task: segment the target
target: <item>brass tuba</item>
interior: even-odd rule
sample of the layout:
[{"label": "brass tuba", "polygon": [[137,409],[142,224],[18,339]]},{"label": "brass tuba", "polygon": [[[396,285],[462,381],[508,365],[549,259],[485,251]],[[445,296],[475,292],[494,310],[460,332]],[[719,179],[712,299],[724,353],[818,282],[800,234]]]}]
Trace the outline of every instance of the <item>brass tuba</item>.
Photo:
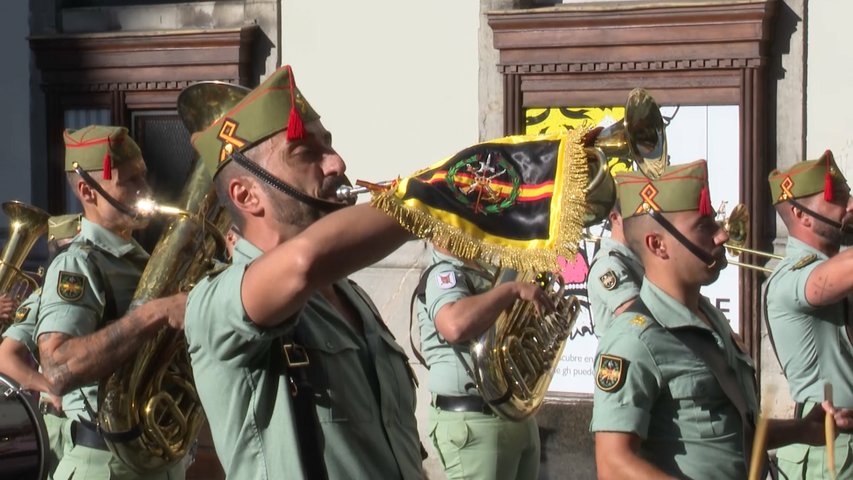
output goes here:
[{"label": "brass tuba", "polygon": [[[134,357],[100,384],[98,420],[110,450],[130,467],[140,473],[152,473],[164,471],[178,462],[186,455],[199,433],[205,418],[194,384],[185,337],[182,332],[165,327],[138,350]],[[157,211],[174,216],[164,231],[143,273],[131,304],[131,308],[152,299],[188,290],[213,264],[213,257],[224,248],[224,234],[230,223],[227,213],[219,207],[212,181],[212,173],[197,159],[176,207],[152,207]],[[205,128],[238,103],[250,91],[243,87],[217,82],[204,82],[184,88],[178,99],[178,111],[190,132]],[[131,441],[112,441],[116,433],[132,437]]]},{"label": "brass tuba", "polygon": [[535,282],[544,291],[555,306],[554,313],[537,312],[531,302],[517,301],[505,312],[499,316],[493,326],[477,339],[473,340],[469,349],[478,391],[496,414],[508,420],[520,421],[535,413],[541,405],[566,342],[580,312],[580,304],[576,296],[566,296],[563,280],[558,274],[548,273],[539,274],[501,270],[496,276],[496,284],[508,281]]},{"label": "brass tuba", "polygon": [[[20,269],[35,242],[47,232],[49,215],[39,208],[17,201],[9,201],[2,204],[3,210],[10,219],[9,236],[0,256],[0,294],[10,295],[18,304],[39,286],[37,281]],[[0,333],[5,330],[8,325],[0,325]]]},{"label": "brass tuba", "polygon": [[[542,404],[556,367],[580,310],[579,302],[575,296],[567,296],[561,275],[554,273],[515,272],[502,269],[497,275],[496,284],[510,280],[537,283],[556,307],[556,312],[549,314],[538,313],[530,302],[518,301],[499,316],[493,326],[471,344],[469,350],[478,390],[496,414],[509,420],[520,421],[534,414]],[[588,158],[600,166],[591,172],[587,192],[585,225],[596,224],[607,216],[615,200],[615,185],[608,169],[608,159],[614,157],[629,158],[648,178],[660,177],[668,161],[665,125],[656,102],[644,89],[634,89],[627,98],[625,118],[601,131],[590,146],[586,147]]]}]

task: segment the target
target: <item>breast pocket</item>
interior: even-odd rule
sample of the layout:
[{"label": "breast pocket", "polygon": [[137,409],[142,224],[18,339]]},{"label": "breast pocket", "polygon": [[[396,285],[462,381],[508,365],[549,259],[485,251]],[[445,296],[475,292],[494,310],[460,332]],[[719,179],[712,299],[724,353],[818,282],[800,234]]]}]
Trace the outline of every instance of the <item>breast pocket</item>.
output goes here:
[{"label": "breast pocket", "polygon": [[733,405],[723,392],[716,378],[709,372],[698,372],[691,374],[678,376],[669,380],[668,385],[672,399],[675,404],[675,423],[685,437],[711,438],[731,434],[737,434],[739,427],[739,416]]},{"label": "breast pocket", "polygon": [[308,375],[313,390],[318,417],[321,422],[364,422],[371,421],[375,413],[375,408],[371,388],[365,374],[356,344],[343,337],[328,339],[309,337],[302,342],[309,356]]}]

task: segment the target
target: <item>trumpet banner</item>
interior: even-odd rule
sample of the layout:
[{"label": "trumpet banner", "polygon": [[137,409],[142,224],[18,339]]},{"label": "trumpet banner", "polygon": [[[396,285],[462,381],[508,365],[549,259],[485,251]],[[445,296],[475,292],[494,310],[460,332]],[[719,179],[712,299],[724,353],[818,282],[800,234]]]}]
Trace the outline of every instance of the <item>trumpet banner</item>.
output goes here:
[{"label": "trumpet banner", "polygon": [[588,162],[583,141],[589,129],[579,128],[567,132],[503,137],[466,148],[452,156],[399,181],[388,190],[374,193],[372,201],[373,205],[394,217],[407,230],[463,258],[484,260],[498,266],[522,270],[557,271],[559,256],[574,258],[582,232],[588,177]]}]

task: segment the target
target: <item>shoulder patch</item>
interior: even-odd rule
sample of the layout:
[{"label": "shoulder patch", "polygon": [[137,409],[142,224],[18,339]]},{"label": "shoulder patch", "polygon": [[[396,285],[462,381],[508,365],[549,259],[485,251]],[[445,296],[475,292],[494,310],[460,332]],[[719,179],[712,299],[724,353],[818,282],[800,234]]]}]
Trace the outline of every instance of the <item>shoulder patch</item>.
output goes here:
[{"label": "shoulder patch", "polygon": [[801,269],[817,260],[817,255],[813,253],[805,256],[801,258],[792,266],[792,270],[797,270]]},{"label": "shoulder patch", "polygon": [[444,289],[448,289],[453,288],[456,284],[456,276],[454,272],[450,271],[451,272],[437,273],[435,277],[437,282],[438,287]]},{"label": "shoulder patch", "polygon": [[62,271],[60,271],[57,287],[57,294],[64,300],[71,302],[76,302],[82,298],[85,290],[86,278],[82,275],[77,273]]},{"label": "shoulder patch", "polygon": [[618,279],[616,275],[613,270],[609,270],[599,277],[599,280],[604,288],[608,290],[614,289],[618,284]]},{"label": "shoulder patch", "polygon": [[26,319],[31,309],[27,306],[20,306],[15,312],[14,323],[20,323]]},{"label": "shoulder patch", "polygon": [[616,392],[623,386],[627,367],[627,361],[620,357],[611,355],[601,354],[599,360],[599,364],[595,379],[597,388],[605,392]]}]

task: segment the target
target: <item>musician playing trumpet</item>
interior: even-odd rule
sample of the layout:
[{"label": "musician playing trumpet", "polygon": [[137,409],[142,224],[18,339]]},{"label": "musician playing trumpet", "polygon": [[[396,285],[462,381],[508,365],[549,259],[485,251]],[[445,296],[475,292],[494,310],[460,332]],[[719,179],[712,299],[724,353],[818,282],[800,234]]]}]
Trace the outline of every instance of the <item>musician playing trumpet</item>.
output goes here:
[{"label": "musician playing trumpet", "polygon": [[[628,246],[641,258],[646,272],[638,299],[616,319],[602,337],[597,350],[593,416],[590,429],[595,433],[597,471],[601,479],[714,478],[747,479],[759,401],[750,355],[740,349],[725,315],[700,294],[700,288],[714,281],[726,264],[724,245],[729,237],[717,222],[711,206],[706,163],[702,161],[667,167],[661,177],[653,181],[638,174],[617,174],[616,179]],[[827,401],[796,420],[770,420],[767,425],[767,448],[798,442],[817,444],[824,443],[824,410],[833,416],[838,426],[853,427],[853,411],[836,409]]]},{"label": "musician playing trumpet", "polygon": [[[853,219],[853,202],[846,179],[835,162],[831,152],[827,150],[819,159],[797,163],[788,169],[773,171],[769,177],[770,188],[775,209],[789,231],[785,255],[769,279],[765,294],[766,315],[771,340],[788,382],[791,395],[796,404],[795,417],[799,418],[824,398],[824,386],[828,381],[833,387],[835,404],[853,409],[853,328],[851,324],[849,296],[853,289],[851,270],[853,250],[840,251],[841,245],[850,245],[852,239],[850,224]],[[779,468],[790,478],[832,478],[826,448],[821,446],[794,445],[778,450]],[[842,431],[835,442],[834,455],[838,478],[849,478],[853,473],[853,434]]]}]

